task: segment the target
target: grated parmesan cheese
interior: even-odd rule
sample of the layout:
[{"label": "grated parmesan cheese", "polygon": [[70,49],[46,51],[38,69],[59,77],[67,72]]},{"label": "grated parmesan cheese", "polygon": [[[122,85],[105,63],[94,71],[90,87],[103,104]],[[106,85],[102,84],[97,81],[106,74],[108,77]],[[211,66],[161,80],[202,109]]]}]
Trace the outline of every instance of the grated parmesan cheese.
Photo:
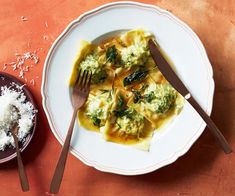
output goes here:
[{"label": "grated parmesan cheese", "polygon": [[[12,86],[8,88],[9,87],[5,86],[1,87],[0,104],[1,105],[0,110],[0,150],[2,151],[8,146],[15,146],[14,144],[14,140],[11,134],[10,130],[12,127],[12,125],[18,121],[19,127],[19,129],[17,135],[18,139],[23,142],[25,138],[29,133],[33,125],[33,122],[34,116],[37,111],[36,111],[31,103],[27,101],[22,89],[24,87],[18,85],[12,82]],[[17,89],[17,91],[12,88],[14,85]],[[16,107],[18,110],[18,115],[16,109]]]},{"label": "grated parmesan cheese", "polygon": [[[4,63],[2,70],[3,68],[3,70],[7,69],[11,67],[13,71],[18,72],[18,76],[26,81],[28,81],[28,78],[25,76],[27,72],[29,72],[31,68],[32,68],[37,64],[39,63],[39,58],[37,55],[37,51],[39,51],[39,48],[38,50],[31,52],[25,52],[25,53],[21,55],[20,53],[15,53],[15,57],[16,57],[15,61],[8,63]],[[33,85],[35,84],[35,81],[30,83]],[[41,48],[40,48],[41,51],[43,49]]]}]

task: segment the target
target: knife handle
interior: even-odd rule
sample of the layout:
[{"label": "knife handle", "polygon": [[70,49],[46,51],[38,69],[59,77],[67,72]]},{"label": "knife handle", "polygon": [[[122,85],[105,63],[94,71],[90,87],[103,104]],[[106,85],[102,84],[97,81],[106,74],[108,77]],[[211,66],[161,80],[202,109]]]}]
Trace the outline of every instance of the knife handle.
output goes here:
[{"label": "knife handle", "polygon": [[232,150],[230,146],[218,128],[215,124],[207,114],[201,107],[194,98],[193,98],[191,94],[190,96],[186,98],[188,102],[189,102],[202,118],[204,120],[212,134],[213,134],[217,141],[220,145],[226,154],[228,154],[232,152]]}]

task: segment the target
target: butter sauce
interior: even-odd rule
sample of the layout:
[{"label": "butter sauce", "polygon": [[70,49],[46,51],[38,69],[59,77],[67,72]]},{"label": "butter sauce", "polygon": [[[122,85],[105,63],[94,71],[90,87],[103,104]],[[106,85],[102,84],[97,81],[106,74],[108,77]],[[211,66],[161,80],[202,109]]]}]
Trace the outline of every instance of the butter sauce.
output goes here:
[{"label": "butter sauce", "polygon": [[[178,107],[173,107],[166,112],[162,115],[157,115],[154,121],[151,115],[145,116],[144,123],[144,127],[142,132],[140,136],[138,137],[131,135],[124,134],[120,135],[120,132],[117,131],[114,125],[113,119],[109,118],[106,121],[106,126],[102,127],[95,126],[92,120],[87,116],[86,105],[78,112],[78,119],[80,126],[84,127],[85,129],[102,133],[107,141],[128,145],[138,144],[146,139],[148,147],[150,145],[150,140],[147,138],[151,138],[154,130],[158,130],[168,122],[173,116],[179,112]],[[127,107],[132,107],[130,103],[134,96],[131,89],[140,89],[143,84],[155,83],[158,84],[164,84],[168,83],[164,77],[158,69],[152,59],[149,54],[148,59],[145,63],[144,67],[149,70],[149,75],[141,81],[134,82],[134,83],[124,87],[123,82],[124,78],[128,76],[134,72],[139,66],[131,66],[127,68],[122,68],[121,61],[114,65],[111,63],[107,62],[106,68],[108,75],[107,79],[102,83],[95,84],[91,85],[91,93],[97,97],[97,92],[101,89],[111,90],[113,83],[114,89],[118,89],[124,92]],[[111,47],[115,45],[118,50],[122,49],[123,47],[127,47],[125,42],[124,44],[119,36],[115,36],[102,41],[98,46],[101,52],[105,50],[107,47]],[[134,38],[130,36],[126,41],[131,45],[134,39]],[[129,33],[129,35],[138,35],[138,30]],[[110,108],[110,116],[112,112],[114,108]],[[106,129],[106,132],[101,130]],[[179,93],[176,95],[180,97]],[[145,146],[144,149],[149,149],[147,148]],[[75,75],[73,73],[73,78]],[[115,97],[113,97],[114,102]]]}]

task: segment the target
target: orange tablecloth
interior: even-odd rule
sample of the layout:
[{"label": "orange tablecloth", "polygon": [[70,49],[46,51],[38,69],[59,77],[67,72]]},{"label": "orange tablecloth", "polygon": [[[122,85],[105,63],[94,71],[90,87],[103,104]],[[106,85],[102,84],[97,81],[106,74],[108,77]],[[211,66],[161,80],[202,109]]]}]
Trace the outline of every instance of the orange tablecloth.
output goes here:
[{"label": "orange tablecloth", "polygon": [[[50,181],[61,149],[60,145],[51,132],[42,108],[40,90],[42,71],[46,55],[53,42],[68,24],[82,13],[110,1],[110,0],[36,0],[13,1],[5,0],[0,0],[0,70],[4,63],[14,62],[16,52],[23,53],[40,49],[37,54],[41,61],[26,74],[28,79],[27,83],[35,98],[39,109],[39,122],[36,134],[29,148],[22,154],[30,183],[30,192],[23,194],[19,184],[16,160],[0,165],[0,196],[21,195],[27,195],[34,196],[48,195]],[[59,195],[64,196],[91,195],[167,195],[194,195],[207,196],[216,195],[231,196],[235,195],[235,154],[225,155],[216,143],[207,129],[200,138],[193,146],[188,153],[174,163],[155,172],[146,175],[129,177],[103,173],[85,165],[73,156],[69,154],[63,181]],[[235,3],[231,0],[148,0],[143,2],[157,5],[170,11],[190,25],[194,31],[198,34],[205,46],[214,69],[214,75],[216,87],[212,117],[235,150],[235,147],[235,75]],[[8,67],[5,71],[17,76],[19,75]],[[35,85],[30,84],[29,80],[35,78]],[[24,17],[28,20],[23,21]]]}]

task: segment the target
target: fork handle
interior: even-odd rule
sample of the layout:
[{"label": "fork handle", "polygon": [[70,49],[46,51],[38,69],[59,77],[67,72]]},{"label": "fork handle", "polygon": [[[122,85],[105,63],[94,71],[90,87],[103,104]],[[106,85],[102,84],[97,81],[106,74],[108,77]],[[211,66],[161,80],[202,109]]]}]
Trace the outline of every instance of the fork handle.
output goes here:
[{"label": "fork handle", "polygon": [[16,135],[14,134],[16,133],[12,133],[12,135],[14,139],[16,150],[17,156],[18,170],[21,186],[23,192],[29,191],[29,185],[27,177],[25,171],[23,163],[21,156],[20,150],[19,147],[18,139]]},{"label": "fork handle", "polygon": [[232,152],[232,150],[230,146],[223,135],[215,124],[207,114],[196,101],[192,96],[186,100],[190,103],[199,114],[205,122],[207,125],[209,129],[216,139],[219,144],[222,148],[225,153],[228,154]]},{"label": "fork handle", "polygon": [[77,111],[78,110],[74,109],[73,114],[72,120],[71,120],[68,132],[67,133],[66,139],[63,146],[60,156],[59,160],[58,160],[56,168],[51,182],[50,188],[50,192],[54,194],[58,193],[62,180],[66,163],[68,152],[69,152],[70,144],[71,139],[74,127],[75,120],[77,116]]}]

